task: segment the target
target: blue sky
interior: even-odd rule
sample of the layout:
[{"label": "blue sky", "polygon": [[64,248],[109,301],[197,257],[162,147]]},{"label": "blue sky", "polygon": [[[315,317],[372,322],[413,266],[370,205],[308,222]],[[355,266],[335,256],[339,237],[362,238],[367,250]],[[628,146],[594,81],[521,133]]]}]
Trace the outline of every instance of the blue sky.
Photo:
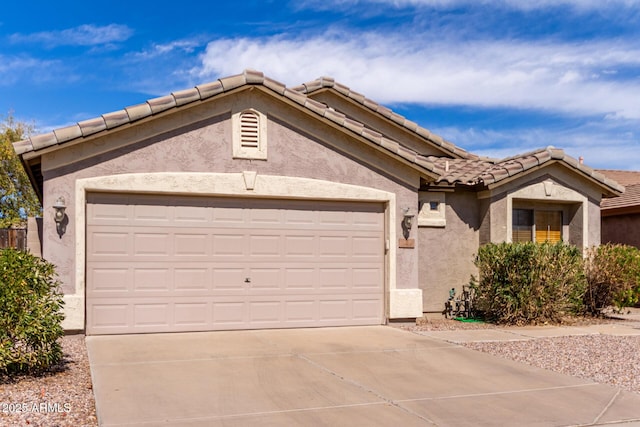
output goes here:
[{"label": "blue sky", "polygon": [[0,112],[34,124],[42,132],[136,104],[151,98],[254,68],[290,87],[326,75],[381,103],[471,152],[494,157],[504,157],[551,145],[564,148],[567,153],[596,168],[640,170],[640,0],[319,0],[216,2],[190,0],[143,2],[114,0],[110,2],[36,1],[6,3],[0,18]]}]

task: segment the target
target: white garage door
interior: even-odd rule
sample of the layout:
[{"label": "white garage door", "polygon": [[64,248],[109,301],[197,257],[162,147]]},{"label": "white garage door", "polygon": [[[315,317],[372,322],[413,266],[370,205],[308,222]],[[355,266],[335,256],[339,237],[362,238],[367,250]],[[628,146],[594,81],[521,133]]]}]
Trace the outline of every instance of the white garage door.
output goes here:
[{"label": "white garage door", "polygon": [[88,334],[100,334],[355,325],[381,324],[384,319],[384,217],[382,204],[313,201],[267,200],[108,194],[95,193],[87,197],[87,319],[86,330]]}]

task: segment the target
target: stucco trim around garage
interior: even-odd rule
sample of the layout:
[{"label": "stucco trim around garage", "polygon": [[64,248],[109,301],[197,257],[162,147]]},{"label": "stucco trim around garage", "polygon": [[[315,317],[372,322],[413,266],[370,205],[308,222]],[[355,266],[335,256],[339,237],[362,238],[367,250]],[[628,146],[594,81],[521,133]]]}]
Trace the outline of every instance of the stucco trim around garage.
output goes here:
[{"label": "stucco trim around garage", "polygon": [[[372,188],[305,178],[261,175],[252,170],[240,173],[147,173],[115,175],[81,179],[76,181],[75,190],[75,230],[76,234],[75,249],[75,294],[65,295],[65,310],[66,318],[63,325],[65,329],[82,330],[85,326],[85,297],[86,281],[85,272],[86,254],[85,250],[86,230],[86,196],[88,192],[130,192],[164,194],[214,196],[222,196],[294,199],[316,199],[338,201],[360,201],[381,202],[386,204],[385,225],[388,242],[396,242],[397,207],[395,193]],[[422,314],[422,292],[418,289],[396,289],[396,265],[397,251],[395,245],[387,243],[385,300],[387,318],[402,318],[415,317]]]}]

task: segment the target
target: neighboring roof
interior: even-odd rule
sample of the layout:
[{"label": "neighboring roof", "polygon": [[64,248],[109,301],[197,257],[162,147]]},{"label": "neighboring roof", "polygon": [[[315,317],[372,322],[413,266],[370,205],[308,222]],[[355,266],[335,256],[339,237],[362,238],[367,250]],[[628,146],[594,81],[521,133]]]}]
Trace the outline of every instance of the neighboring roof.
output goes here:
[{"label": "neighboring roof", "polygon": [[433,164],[423,156],[411,150],[356,121],[350,119],[326,105],[309,98],[303,93],[288,88],[283,84],[264,76],[262,72],[246,69],[242,74],[227,77],[189,89],[175,92],[169,95],[149,100],[144,103],[132,106],[47,133],[35,136],[13,144],[15,151],[20,155],[57,147],[72,142],[79,142],[92,136],[123,126],[131,124],[143,119],[188,105],[204,101],[219,95],[247,85],[259,85],[338,125],[348,132],[357,134],[390,154],[408,162],[420,171],[432,177],[436,177]]},{"label": "neighboring roof", "polygon": [[618,170],[601,169],[597,169],[598,172],[615,181],[624,186],[636,184],[640,184],[640,171]]},{"label": "neighboring roof", "polygon": [[427,140],[455,158],[472,159],[478,159],[477,155],[472,154],[426,129],[398,114],[385,106],[381,105],[359,93],[352,90],[348,87],[337,82],[331,77],[321,77],[317,79],[292,88],[293,89],[308,95],[323,89],[333,89],[338,93],[362,105]]},{"label": "neighboring roof", "polygon": [[433,162],[441,177],[435,183],[456,184],[461,184],[470,186],[494,184],[554,161],[563,163],[568,167],[589,178],[607,189],[610,196],[615,196],[624,192],[624,187],[591,168],[581,163],[574,158],[565,154],[563,150],[550,146],[545,148],[503,159],[480,159],[476,160],[448,159],[429,156],[428,159]]},{"label": "neighboring roof", "polygon": [[601,208],[603,211],[616,210],[628,210],[632,208],[640,210],[640,171],[608,170],[597,170],[601,173],[625,186],[625,191],[623,195],[617,198],[601,200]]},{"label": "neighboring roof", "polygon": [[635,208],[640,210],[640,184],[636,184],[632,185],[625,186],[625,191],[623,195],[619,197],[608,199],[603,199],[601,203],[601,209],[604,211],[616,209],[629,208]]}]

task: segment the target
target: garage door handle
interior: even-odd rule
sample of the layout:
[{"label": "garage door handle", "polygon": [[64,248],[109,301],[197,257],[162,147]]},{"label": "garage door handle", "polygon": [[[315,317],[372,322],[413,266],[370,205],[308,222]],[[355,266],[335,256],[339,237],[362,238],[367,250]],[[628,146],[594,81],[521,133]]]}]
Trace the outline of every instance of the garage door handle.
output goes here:
[{"label": "garage door handle", "polygon": [[248,278],[245,278],[244,282],[247,283],[251,283],[251,279],[247,277]]}]

